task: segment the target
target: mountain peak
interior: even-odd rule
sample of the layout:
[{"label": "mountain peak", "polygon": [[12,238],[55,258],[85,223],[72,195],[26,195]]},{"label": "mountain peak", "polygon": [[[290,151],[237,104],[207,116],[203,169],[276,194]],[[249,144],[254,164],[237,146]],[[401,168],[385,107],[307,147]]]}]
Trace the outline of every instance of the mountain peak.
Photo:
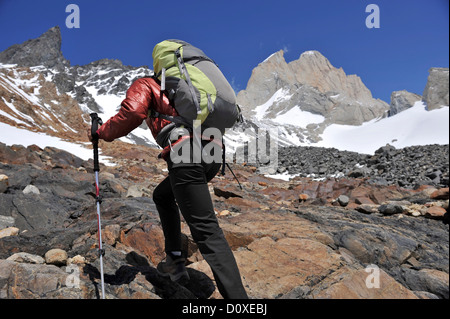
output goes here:
[{"label": "mountain peak", "polygon": [[301,54],[298,60],[292,62],[291,64],[294,68],[294,72],[296,71],[295,69],[305,69],[310,71],[314,70],[316,72],[328,72],[334,68],[327,58],[318,51],[314,50],[309,50],[311,51],[306,51]]},{"label": "mountain peak", "polygon": [[15,44],[2,52],[0,52],[0,63],[16,64],[27,67],[41,65],[51,68],[56,67],[58,68],[70,65],[69,61],[65,59],[61,51],[61,34],[59,26],[56,26],[51,28],[36,39],[31,39],[26,41],[21,44]]},{"label": "mountain peak", "polygon": [[279,50],[268,57],[261,63],[263,63],[271,61],[281,61],[279,60],[285,61],[284,58],[284,52],[283,50]]},{"label": "mountain peak", "polygon": [[[302,53],[299,59],[291,62],[289,65],[295,74],[296,78],[299,83],[307,84],[316,88],[323,93],[330,92],[343,93],[348,97],[357,101],[372,104],[373,100],[372,94],[357,75],[347,75],[342,68],[335,68],[328,59],[318,51],[314,50],[310,50]],[[386,108],[387,104],[384,105]]]},{"label": "mountain peak", "polygon": [[319,51],[315,50],[311,50],[303,52],[300,56],[301,59],[302,55],[304,57],[316,57],[318,56],[323,57],[323,56]]}]

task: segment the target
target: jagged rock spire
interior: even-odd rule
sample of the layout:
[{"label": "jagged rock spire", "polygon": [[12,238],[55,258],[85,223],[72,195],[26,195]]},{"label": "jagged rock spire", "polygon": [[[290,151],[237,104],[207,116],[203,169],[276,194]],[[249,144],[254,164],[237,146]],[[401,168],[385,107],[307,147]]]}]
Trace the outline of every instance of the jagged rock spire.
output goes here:
[{"label": "jagged rock spire", "polygon": [[65,59],[61,51],[61,34],[59,26],[56,26],[51,28],[39,37],[35,39],[31,39],[26,41],[21,44],[16,44],[12,46],[0,53],[0,62],[3,63],[17,64],[21,66],[33,66],[42,65],[51,68],[55,67],[58,68],[71,65],[69,61]]},{"label": "jagged rock spire", "polygon": [[357,75],[347,75],[342,68],[335,68],[327,58],[317,51],[313,50],[302,53],[298,60],[287,63],[284,58],[284,52],[281,50],[273,54],[254,69],[246,89],[238,93],[237,99],[243,110],[244,116],[251,117],[257,107],[267,102],[278,90],[283,89],[285,98],[279,99],[267,109],[266,119],[274,118],[278,114],[285,112],[294,107],[300,107],[301,110],[324,116],[327,120],[323,126],[333,123],[351,125],[359,125],[367,121],[384,116],[389,107],[386,102],[373,98],[372,94]]}]

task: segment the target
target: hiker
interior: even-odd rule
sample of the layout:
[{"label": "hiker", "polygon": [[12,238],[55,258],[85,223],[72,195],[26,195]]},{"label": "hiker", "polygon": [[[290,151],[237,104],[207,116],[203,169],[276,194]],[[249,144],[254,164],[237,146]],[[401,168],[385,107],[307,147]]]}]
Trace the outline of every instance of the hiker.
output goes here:
[{"label": "hiker", "polygon": [[[233,254],[218,223],[207,183],[220,171],[221,163],[216,161],[207,164],[203,159],[199,162],[174,162],[169,154],[174,145],[181,141],[188,142],[193,142],[192,135],[178,135],[177,131],[186,133],[186,128],[170,120],[179,116],[178,112],[173,106],[166,94],[160,88],[166,84],[161,82],[155,77],[145,77],[136,80],[127,91],[126,98],[122,101],[120,111],[99,128],[96,133],[98,138],[109,142],[126,135],[139,126],[145,120],[158,144],[164,148],[162,156],[167,162],[169,175],[154,189],[153,196],[160,218],[165,238],[165,246],[166,258],[157,267],[158,273],[180,283],[184,283],[190,279],[185,266],[187,252],[182,250],[180,211],[189,226],[192,236],[204,258],[210,266],[219,291],[224,298],[237,299],[244,299],[248,298],[242,283],[238,267]],[[189,44],[175,39],[176,42],[162,42],[172,46],[177,44],[185,47],[185,53],[189,51]],[[215,105],[220,107],[221,102],[217,97]],[[204,139],[202,146],[212,142]],[[208,95],[208,108],[211,99]],[[153,58],[155,63],[155,47]],[[88,136],[92,139],[90,130]]]}]

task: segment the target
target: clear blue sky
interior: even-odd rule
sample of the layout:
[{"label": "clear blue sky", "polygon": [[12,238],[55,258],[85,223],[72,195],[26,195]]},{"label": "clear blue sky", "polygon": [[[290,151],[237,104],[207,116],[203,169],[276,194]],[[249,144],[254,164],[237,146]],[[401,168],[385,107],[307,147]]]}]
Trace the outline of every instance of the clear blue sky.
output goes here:
[{"label": "clear blue sky", "polygon": [[[121,59],[124,64],[136,66],[152,65],[152,49],[156,43],[167,38],[179,38],[198,46],[221,66],[224,73],[236,90],[245,89],[253,68],[274,52],[284,48],[287,62],[297,59],[303,51],[318,50],[336,67],[342,67],[346,73],[359,75],[375,97],[390,102],[390,95],[392,91],[405,89],[422,95],[430,67],[449,67],[449,0],[275,0],[193,0],[189,1],[167,0],[129,0],[125,1],[113,0],[0,0],[0,52],[11,45],[37,37],[55,25],[59,25],[62,33],[62,52],[72,65],[85,64],[103,58]],[[66,6],[72,2],[80,7],[80,29],[70,29],[66,27]],[[366,28],[366,6],[372,3],[377,4],[380,10],[380,29],[370,29]]]}]

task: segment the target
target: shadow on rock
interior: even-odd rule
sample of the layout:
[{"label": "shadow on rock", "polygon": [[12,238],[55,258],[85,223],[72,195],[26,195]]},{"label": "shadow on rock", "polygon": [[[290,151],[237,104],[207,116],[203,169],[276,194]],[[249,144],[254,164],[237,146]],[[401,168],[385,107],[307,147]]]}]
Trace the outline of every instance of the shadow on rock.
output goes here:
[{"label": "shadow on rock", "polygon": [[[146,258],[134,252],[130,252],[126,256],[127,265],[120,266],[114,274],[104,274],[105,287],[107,290],[108,285],[113,286],[128,285],[135,279],[137,274],[142,273],[147,281],[151,283],[154,288],[154,293],[164,299],[207,299],[214,292],[215,287],[211,279],[205,274],[199,271],[187,268],[191,280],[183,285],[179,284],[159,275],[156,269],[149,264]],[[86,264],[83,269],[84,274],[88,275],[90,281],[94,284],[96,297],[100,298],[99,286],[100,274],[99,270],[91,264]]]}]

